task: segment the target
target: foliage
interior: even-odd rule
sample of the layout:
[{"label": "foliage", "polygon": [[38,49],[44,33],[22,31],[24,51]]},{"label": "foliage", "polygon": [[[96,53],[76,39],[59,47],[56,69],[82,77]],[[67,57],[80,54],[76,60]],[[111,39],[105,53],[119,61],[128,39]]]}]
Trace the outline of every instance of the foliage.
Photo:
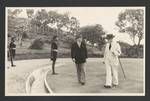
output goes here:
[{"label": "foliage", "polygon": [[16,26],[20,25],[22,22],[23,21],[24,23],[23,19],[19,19],[15,18],[19,15],[17,14],[20,14],[22,10],[18,9],[13,10],[9,9],[8,10],[8,34],[11,36],[15,36]]},{"label": "foliage", "polygon": [[[139,52],[138,52],[141,41],[143,39],[144,33],[144,11],[141,9],[129,9],[125,10],[125,12],[120,13],[118,18],[118,22],[117,20],[116,24],[119,28],[119,31],[122,32],[128,33],[130,36],[130,37],[134,44],[135,45],[137,45],[135,53],[138,55],[136,56],[139,56]],[[138,43],[136,44],[135,39],[138,38]]]},{"label": "foliage", "polygon": [[[137,58],[141,57],[139,58],[143,58],[143,46],[141,45],[139,46],[136,45],[132,46],[129,48],[127,56],[130,57]],[[136,54],[137,53],[139,54]]]},{"label": "foliage", "polygon": [[78,21],[75,17],[71,17],[70,18],[69,13],[67,13],[61,14],[56,11],[48,11],[48,12],[44,9],[39,10],[41,11],[37,11],[35,15],[31,21],[32,26],[36,26],[38,30],[37,32],[42,33],[44,33],[50,29],[55,29],[57,30],[56,34],[59,34],[65,32],[74,33],[72,34],[76,33],[79,28],[79,23]]},{"label": "foliage", "polygon": [[14,18],[18,16],[18,14],[19,14],[23,11],[20,9],[16,9],[14,10],[8,9],[8,17],[10,17]]},{"label": "foliage", "polygon": [[[143,45],[140,45],[137,51],[137,45],[134,45],[132,46],[128,44],[123,42],[119,42],[119,43],[121,47],[122,54],[121,55],[122,57],[133,58],[141,57],[142,59],[143,55]],[[138,55],[136,54],[138,51]]]},{"label": "foliage", "polygon": [[18,15],[23,11],[21,9],[17,9],[11,10],[13,9],[8,9],[8,24],[9,22],[8,27],[8,33],[10,37],[15,37],[19,43],[20,46],[22,46],[22,42],[24,38],[28,38],[26,37],[28,36],[26,32],[27,30],[27,19],[23,18],[18,18]]},{"label": "foliage", "polygon": [[29,48],[32,49],[43,49],[44,42],[40,39],[42,38],[37,38],[39,39],[35,39]]},{"label": "foliage", "polygon": [[70,18],[69,27],[69,33],[70,33],[75,36],[77,34],[78,34],[80,26],[79,27],[80,24],[78,20],[74,17],[72,17]]},{"label": "foliage", "polygon": [[102,37],[105,33],[103,29],[102,25],[96,24],[98,25],[88,26],[82,27],[80,30],[80,32],[82,35],[85,40],[86,38],[86,41],[89,41],[94,47],[94,43],[98,44],[99,47],[102,47],[104,44],[105,43],[103,38]]},{"label": "foliage", "polygon": [[60,34],[58,35],[64,38],[65,35],[71,35],[71,37],[78,33],[80,27],[79,26],[79,21],[74,17],[69,16],[69,13],[67,12],[62,14],[57,12],[58,11],[46,11],[45,9],[41,9],[35,12],[35,10],[33,9],[26,9],[26,13],[28,17],[29,18],[22,18],[16,17],[23,11],[20,9],[14,9],[16,10],[9,9],[8,12],[8,32],[9,36],[15,36],[17,40],[18,39],[20,46],[22,45],[23,35],[24,37],[23,33],[27,33],[25,34],[30,38],[31,38],[35,39],[35,36],[38,35],[52,36],[55,34]]},{"label": "foliage", "polygon": [[134,43],[135,44],[136,44],[135,40],[136,36],[138,39],[138,43],[137,43],[139,47],[141,41],[143,38],[144,32],[143,27],[144,29],[144,11],[141,9],[128,9],[126,10],[125,11],[120,13],[118,17],[118,22],[117,20],[116,24],[119,28],[119,31],[124,33],[128,33],[130,36],[130,37]]},{"label": "foliage", "polygon": [[22,38],[25,39],[29,38],[28,34],[26,33],[28,32],[23,32]]},{"label": "foliage", "polygon": [[34,9],[26,9],[26,13],[28,17],[28,18],[32,18],[34,13]]}]

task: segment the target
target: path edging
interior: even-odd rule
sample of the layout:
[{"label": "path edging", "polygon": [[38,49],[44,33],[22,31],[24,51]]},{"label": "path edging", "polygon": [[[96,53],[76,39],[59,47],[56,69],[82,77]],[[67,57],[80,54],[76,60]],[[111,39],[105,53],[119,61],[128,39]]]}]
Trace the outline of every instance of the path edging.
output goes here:
[{"label": "path edging", "polygon": [[[46,88],[50,94],[53,94],[53,92],[51,88],[48,84],[47,79],[48,72],[52,71],[50,70],[48,70],[45,75],[44,82]],[[58,67],[64,64],[60,64],[55,66]]]},{"label": "path edging", "polygon": [[49,85],[48,86],[47,78],[48,72],[52,71],[50,70],[48,70],[45,75],[44,80],[44,84],[46,88],[50,94],[53,94],[53,92]]}]

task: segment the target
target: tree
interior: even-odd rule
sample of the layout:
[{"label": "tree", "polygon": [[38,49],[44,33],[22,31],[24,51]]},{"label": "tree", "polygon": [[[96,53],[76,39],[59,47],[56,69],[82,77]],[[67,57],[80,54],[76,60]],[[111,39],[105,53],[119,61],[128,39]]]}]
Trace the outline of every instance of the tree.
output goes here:
[{"label": "tree", "polygon": [[82,27],[80,29],[80,33],[82,34],[83,38],[90,42],[92,45],[93,47],[96,43],[98,45],[100,50],[102,49],[102,47],[104,44],[105,43],[103,38],[102,37],[105,33],[103,29],[102,25],[98,24],[95,25]]},{"label": "tree", "polygon": [[[70,17],[68,12],[61,14],[56,11],[48,11],[47,13],[47,11],[43,9],[39,11],[35,14],[35,17],[31,20],[31,24],[34,25],[39,26],[37,27],[43,31],[39,31],[37,32],[44,33],[45,31],[45,29],[49,29],[54,28],[52,29],[57,29],[56,35],[57,34],[61,35],[59,34],[64,32],[69,33],[77,33],[77,32],[79,29],[79,24],[78,20],[74,17]],[[44,28],[44,30],[41,29]]]},{"label": "tree", "polygon": [[36,13],[35,19],[38,25],[39,29],[39,33],[44,33],[45,31],[45,27],[49,22],[48,21],[49,17],[48,19],[48,14],[46,10],[44,9],[42,9]]},{"label": "tree", "polygon": [[34,9],[26,9],[26,11],[28,18],[32,18],[34,13]]},{"label": "tree", "polygon": [[27,28],[27,20],[24,18],[18,18],[18,16],[22,11],[22,9],[17,9],[11,10],[13,9],[8,9],[8,24],[9,22],[8,27],[8,34],[12,37],[13,36],[14,38],[15,36],[18,41],[20,46],[22,46],[22,42],[24,37],[22,36],[25,36],[26,33],[25,33],[27,29],[26,26]]},{"label": "tree", "polygon": [[[134,45],[137,45],[137,51],[138,49],[138,48],[140,45],[142,38],[143,40],[144,32],[144,11],[141,9],[129,9],[125,10],[126,11],[120,13],[118,17],[118,22],[117,20],[116,25],[119,27],[119,31],[124,33],[128,33],[129,34],[132,41],[133,41]],[[138,38],[138,42],[136,43],[135,39]],[[138,55],[138,52],[137,53]]]},{"label": "tree", "polygon": [[36,25],[37,26],[39,30],[38,29],[38,33],[45,33],[45,31],[49,28],[47,27],[53,28],[54,25],[55,27],[58,31],[57,30],[57,34],[60,33],[60,32],[64,26],[65,28],[67,23],[68,23],[69,19],[68,15],[66,14],[68,13],[64,14],[60,14],[55,11],[51,11],[47,12],[45,9],[41,9],[41,10],[36,12],[35,17],[31,20],[31,24],[34,25]]},{"label": "tree", "polygon": [[18,16],[22,11],[22,9],[17,9],[11,10],[13,9],[8,9],[8,17],[10,17],[14,18]]},{"label": "tree", "polygon": [[15,36],[14,32],[15,34],[15,28],[17,25],[17,21],[19,20],[16,20],[18,15],[23,11],[20,9],[13,9],[15,10],[11,9],[8,9],[8,34],[11,36]]},{"label": "tree", "polygon": [[55,25],[55,26],[57,30],[57,34],[58,34],[62,33],[63,29],[67,29],[66,30],[70,27],[68,26],[70,22],[68,21],[70,21],[69,14],[68,12],[63,14],[61,14],[55,11],[50,11],[48,12],[49,14],[49,22],[51,25]]},{"label": "tree", "polygon": [[26,13],[28,17],[28,25],[27,23],[28,27],[28,33],[31,29],[31,21],[33,17],[34,11],[34,9],[26,9]]},{"label": "tree", "polygon": [[27,35],[26,31],[27,33],[27,24],[24,25],[20,25],[16,27],[16,33],[15,31],[16,35],[16,36],[18,40],[20,46],[22,46],[22,42],[25,37],[24,38],[25,34]]},{"label": "tree", "polygon": [[69,33],[70,33],[74,36],[79,32],[80,24],[78,20],[74,17],[72,17],[70,18],[69,27]]}]

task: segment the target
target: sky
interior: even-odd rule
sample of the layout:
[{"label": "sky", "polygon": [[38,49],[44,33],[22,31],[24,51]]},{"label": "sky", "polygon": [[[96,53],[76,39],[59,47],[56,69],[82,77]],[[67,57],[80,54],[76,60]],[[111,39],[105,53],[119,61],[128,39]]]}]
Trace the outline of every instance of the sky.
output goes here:
[{"label": "sky", "polygon": [[[79,20],[80,24],[81,27],[87,25],[101,24],[103,27],[105,32],[110,33],[112,33],[116,35],[116,40],[118,40],[128,43],[132,45],[133,44],[128,34],[120,33],[119,34],[118,29],[116,25],[115,26],[115,22],[116,22],[118,18],[118,14],[121,12],[122,12],[126,9],[141,9],[145,10],[145,8],[143,7],[41,7],[43,8],[47,10],[47,11],[52,10],[54,10],[58,12],[58,13],[62,13],[69,12],[70,14],[70,16],[74,16],[75,17]],[[19,17],[25,17],[25,18],[27,17],[25,9],[28,7],[20,7],[18,8],[23,9],[23,12],[19,14]],[[38,10],[42,8],[40,7],[34,7],[32,8],[35,9],[36,12]],[[11,6],[11,9],[15,9],[19,7],[14,7],[12,8]],[[144,40],[142,40],[142,43],[144,43]]]}]

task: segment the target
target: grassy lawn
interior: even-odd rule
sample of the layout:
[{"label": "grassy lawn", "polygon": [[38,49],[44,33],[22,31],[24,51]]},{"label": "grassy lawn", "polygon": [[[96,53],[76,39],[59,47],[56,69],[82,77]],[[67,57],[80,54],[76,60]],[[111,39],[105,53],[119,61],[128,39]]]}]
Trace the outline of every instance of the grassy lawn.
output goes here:
[{"label": "grassy lawn", "polygon": [[[122,64],[125,71],[125,73],[127,78],[125,81],[121,70],[119,66],[119,86],[116,88],[109,89],[105,89],[103,86],[105,83],[105,66],[106,65],[102,64],[102,59],[100,58],[89,58],[87,62],[85,66],[86,66],[86,84],[83,86],[79,85],[77,80],[75,64],[73,63],[72,62],[70,58],[68,61],[63,61],[67,63],[66,64],[60,67],[57,67],[56,70],[59,74],[60,75],[51,75],[51,72],[48,73],[47,78],[48,83],[51,88],[54,92],[55,93],[141,93],[145,92],[143,90],[143,59],[121,59]],[[59,60],[57,61],[61,61],[63,60]]]}]

